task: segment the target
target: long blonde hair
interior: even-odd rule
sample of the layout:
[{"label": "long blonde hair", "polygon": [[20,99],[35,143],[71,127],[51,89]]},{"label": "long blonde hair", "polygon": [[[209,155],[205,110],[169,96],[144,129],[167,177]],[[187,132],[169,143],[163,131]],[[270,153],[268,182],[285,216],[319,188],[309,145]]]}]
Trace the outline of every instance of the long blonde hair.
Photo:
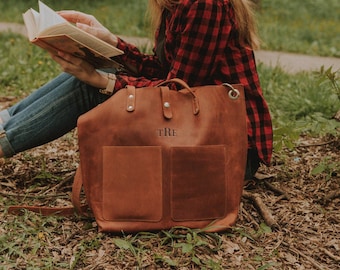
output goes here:
[{"label": "long blonde hair", "polygon": [[[239,33],[239,40],[242,45],[250,47],[253,49],[257,49],[260,42],[257,33],[257,28],[255,20],[254,3],[249,0],[229,0],[234,9],[235,15],[235,19],[238,27]],[[153,29],[155,29],[159,26],[162,12],[165,8],[171,10],[176,4],[180,3],[180,0],[149,0],[149,16],[151,20],[151,24]]]}]

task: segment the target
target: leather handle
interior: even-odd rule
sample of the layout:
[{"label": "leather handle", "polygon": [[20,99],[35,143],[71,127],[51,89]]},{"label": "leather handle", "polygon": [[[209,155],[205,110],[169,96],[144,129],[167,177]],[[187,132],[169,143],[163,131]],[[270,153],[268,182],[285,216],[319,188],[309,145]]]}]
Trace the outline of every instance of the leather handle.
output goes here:
[{"label": "leather handle", "polygon": [[76,171],[73,184],[72,187],[72,203],[76,212],[80,215],[87,216],[91,216],[89,206],[86,204],[82,204],[80,200],[81,192],[83,185],[81,165],[79,163],[79,165]]},{"label": "leather handle", "polygon": [[21,214],[23,210],[25,210],[33,212],[40,214],[44,216],[48,216],[52,215],[59,216],[73,216],[75,213],[75,208],[71,206],[69,207],[51,207],[35,206],[21,205],[18,205],[14,206],[10,206],[8,209],[8,213],[11,214],[15,215],[19,215]]},{"label": "leather handle", "polygon": [[157,87],[160,86],[164,85],[165,84],[171,83],[175,83],[180,85],[190,91],[191,91],[191,90],[188,84],[184,81],[178,78],[171,78],[173,79],[166,80],[158,84]]},{"label": "leather handle", "polygon": [[196,116],[198,114],[200,109],[199,107],[199,103],[198,98],[194,92],[195,91],[192,91],[188,84],[182,80],[178,78],[171,78],[173,79],[166,80],[158,84],[156,87],[159,87],[165,84],[174,83],[178,84],[185,88],[185,89],[189,91],[193,98],[193,112]]},{"label": "leather handle", "polygon": [[72,188],[72,200],[73,206],[65,207],[52,207],[36,206],[22,205],[10,206],[8,209],[8,213],[18,215],[24,210],[33,212],[38,213],[44,216],[54,215],[61,216],[72,216],[76,213],[80,215],[87,216],[91,216],[88,205],[84,204],[85,205],[81,204],[80,199],[80,195],[82,187],[82,181],[80,164],[76,172],[75,177]]}]

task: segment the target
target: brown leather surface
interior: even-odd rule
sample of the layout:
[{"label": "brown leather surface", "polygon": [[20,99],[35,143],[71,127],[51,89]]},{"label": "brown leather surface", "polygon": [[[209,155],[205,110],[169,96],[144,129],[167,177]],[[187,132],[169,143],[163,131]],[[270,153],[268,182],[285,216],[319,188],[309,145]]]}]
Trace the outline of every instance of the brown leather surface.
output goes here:
[{"label": "brown leather surface", "polygon": [[164,229],[176,226],[185,226],[193,228],[204,228],[209,226],[209,231],[221,231],[233,225],[237,218],[242,191],[247,151],[246,113],[243,89],[242,85],[232,85],[241,92],[239,99],[231,99],[228,94],[229,86],[207,86],[191,88],[183,84],[184,90],[174,91],[165,86],[136,89],[130,87],[121,90],[105,102],[78,119],[78,133],[81,167],[76,178],[83,183],[87,201],[94,214],[100,231],[124,231],[129,232]]}]

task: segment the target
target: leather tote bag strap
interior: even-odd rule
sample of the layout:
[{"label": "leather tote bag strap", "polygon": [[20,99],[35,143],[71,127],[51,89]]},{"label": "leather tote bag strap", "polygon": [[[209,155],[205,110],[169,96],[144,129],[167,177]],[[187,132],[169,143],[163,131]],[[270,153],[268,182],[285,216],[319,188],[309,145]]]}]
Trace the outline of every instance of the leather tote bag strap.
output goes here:
[{"label": "leather tote bag strap", "polygon": [[18,205],[12,206],[8,208],[8,213],[19,215],[23,210],[27,210],[33,212],[38,213],[44,216],[54,215],[63,216],[72,216],[76,213],[85,216],[89,216],[88,211],[88,205],[84,204],[81,204],[80,197],[81,192],[83,184],[81,174],[81,167],[80,164],[76,172],[75,177],[72,188],[72,200],[73,206],[65,207],[48,207],[40,206]]}]

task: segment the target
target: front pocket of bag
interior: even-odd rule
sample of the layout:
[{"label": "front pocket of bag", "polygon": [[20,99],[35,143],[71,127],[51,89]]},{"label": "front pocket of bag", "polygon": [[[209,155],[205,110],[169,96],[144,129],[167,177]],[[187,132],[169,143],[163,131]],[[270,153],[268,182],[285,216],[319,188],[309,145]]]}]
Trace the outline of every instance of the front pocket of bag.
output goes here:
[{"label": "front pocket of bag", "polygon": [[156,222],[162,219],[162,156],[161,147],[155,146],[108,146],[103,148],[103,185],[102,212],[104,220],[113,221],[143,221]]},{"label": "front pocket of bag", "polygon": [[224,146],[215,145],[213,146],[179,147],[172,148],[171,153],[171,205],[172,219],[175,221],[204,220],[215,219],[224,217],[226,210],[226,174],[225,170],[227,160]]}]

